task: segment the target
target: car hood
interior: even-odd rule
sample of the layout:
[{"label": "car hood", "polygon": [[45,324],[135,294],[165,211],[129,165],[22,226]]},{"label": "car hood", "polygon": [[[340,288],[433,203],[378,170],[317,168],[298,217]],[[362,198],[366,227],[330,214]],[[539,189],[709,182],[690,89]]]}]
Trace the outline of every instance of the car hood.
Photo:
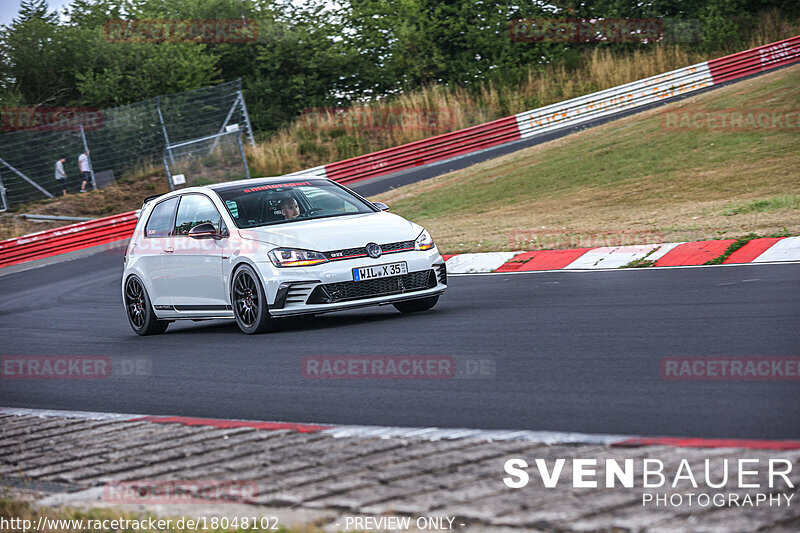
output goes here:
[{"label": "car hood", "polygon": [[239,229],[240,234],[243,239],[253,240],[273,245],[277,247],[287,247],[321,251],[329,251],[363,246],[371,242],[381,244],[414,240],[424,228],[397,215],[385,212],[378,212],[308,220],[249,229]]}]

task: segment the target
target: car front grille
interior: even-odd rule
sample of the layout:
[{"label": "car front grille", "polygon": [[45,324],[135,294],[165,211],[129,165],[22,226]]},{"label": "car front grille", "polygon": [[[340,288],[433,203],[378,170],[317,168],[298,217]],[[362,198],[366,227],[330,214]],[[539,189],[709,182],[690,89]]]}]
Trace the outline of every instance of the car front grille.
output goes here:
[{"label": "car front grille", "polygon": [[[324,252],[325,255],[332,261],[355,258],[356,257],[363,257],[367,256],[366,247],[361,247]],[[405,241],[383,244],[379,244],[384,254],[405,251],[409,251],[414,249],[415,245],[413,240],[409,241]]]},{"label": "car front grille", "polygon": [[317,286],[307,301],[308,304],[318,304],[331,303],[404,293],[436,287],[437,283],[437,277],[434,269],[409,273],[404,275],[381,278],[357,282],[353,281],[326,284]]}]

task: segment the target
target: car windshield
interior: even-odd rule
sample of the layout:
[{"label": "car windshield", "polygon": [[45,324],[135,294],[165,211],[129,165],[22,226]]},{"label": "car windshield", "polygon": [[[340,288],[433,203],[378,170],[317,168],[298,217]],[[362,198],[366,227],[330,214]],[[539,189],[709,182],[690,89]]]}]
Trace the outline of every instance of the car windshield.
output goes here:
[{"label": "car windshield", "polygon": [[224,188],[216,190],[232,217],[237,227],[242,228],[288,223],[319,218],[376,212],[374,207],[328,180],[312,180],[303,181],[290,181]]}]

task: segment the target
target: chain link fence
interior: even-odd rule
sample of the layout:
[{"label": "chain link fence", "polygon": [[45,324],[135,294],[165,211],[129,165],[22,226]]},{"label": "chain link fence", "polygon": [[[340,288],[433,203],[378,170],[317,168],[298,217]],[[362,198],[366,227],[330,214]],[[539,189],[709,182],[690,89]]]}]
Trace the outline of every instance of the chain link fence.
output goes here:
[{"label": "chain link fence", "polygon": [[[209,182],[220,181],[215,177],[224,175],[228,179],[250,177],[243,158],[242,133],[254,144],[253,136],[241,88],[241,79],[211,87],[158,97],[121,107],[95,111],[91,119],[67,121],[58,119],[40,120],[35,127],[26,126],[29,122],[18,121],[13,124],[24,126],[20,130],[0,134],[0,211],[17,204],[64,194],[63,190],[76,193],[84,179],[78,167],[78,156],[86,151],[89,156],[91,182],[89,186],[96,188],[113,183],[124,174],[149,165],[165,164],[166,174],[183,173],[196,182],[204,179],[202,173],[207,171]],[[177,153],[180,164],[187,164],[192,158],[183,147],[204,146],[209,155],[204,164],[189,166],[184,170],[169,167]],[[63,158],[66,182],[56,180],[56,162]],[[209,146],[204,145],[208,138],[220,139]],[[229,169],[223,173],[211,170],[222,166]],[[199,159],[199,147],[194,159]],[[4,126],[10,122],[4,118]],[[236,144],[237,150],[229,149]],[[175,188],[171,178],[170,187]]]},{"label": "chain link fence", "polygon": [[231,131],[167,146],[163,159],[164,166],[172,189],[228,181],[250,175],[244,151],[241,131],[233,127]]}]

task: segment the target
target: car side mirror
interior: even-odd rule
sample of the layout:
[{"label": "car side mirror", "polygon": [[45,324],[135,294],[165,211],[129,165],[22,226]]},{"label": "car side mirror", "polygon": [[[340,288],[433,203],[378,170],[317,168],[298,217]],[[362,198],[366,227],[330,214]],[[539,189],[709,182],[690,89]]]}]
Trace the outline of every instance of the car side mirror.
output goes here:
[{"label": "car side mirror", "polygon": [[373,205],[382,211],[389,211],[389,206],[383,203],[379,202],[373,202]]},{"label": "car side mirror", "polygon": [[217,233],[216,229],[213,224],[209,223],[202,223],[195,226],[188,232],[188,236],[195,239],[219,239],[223,237]]}]

